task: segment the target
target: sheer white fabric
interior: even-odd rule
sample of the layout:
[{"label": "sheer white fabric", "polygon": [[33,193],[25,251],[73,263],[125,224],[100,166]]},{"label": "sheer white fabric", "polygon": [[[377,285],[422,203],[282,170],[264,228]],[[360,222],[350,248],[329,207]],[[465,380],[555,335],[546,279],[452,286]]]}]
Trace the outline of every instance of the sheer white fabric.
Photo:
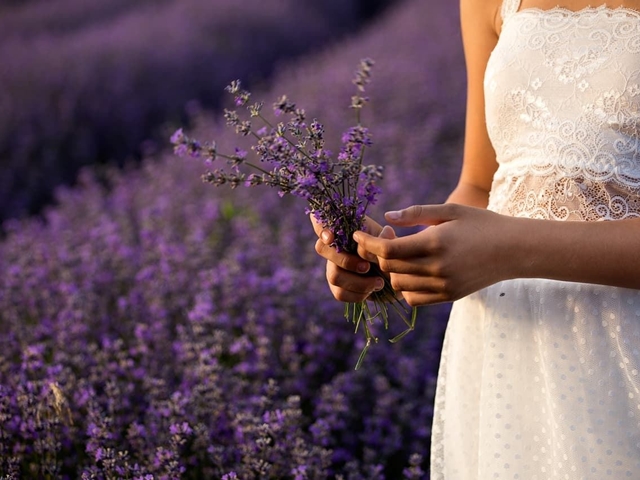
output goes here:
[{"label": "sheer white fabric", "polygon": [[[556,480],[565,479],[640,479],[640,291],[542,279],[504,281],[454,303],[446,335],[439,376],[432,442],[431,479],[461,480],[486,479]],[[489,209],[506,215],[567,221],[606,221],[640,216],[640,13],[624,8],[591,7],[575,12],[557,7],[551,10],[519,9],[519,0],[505,0],[502,10],[504,21],[500,39],[488,63],[485,80],[487,126],[499,163],[491,191]]]},{"label": "sheer white fabric", "polygon": [[504,0],[501,7],[501,16],[503,20],[507,19],[509,17],[513,14],[517,12],[521,0]]}]

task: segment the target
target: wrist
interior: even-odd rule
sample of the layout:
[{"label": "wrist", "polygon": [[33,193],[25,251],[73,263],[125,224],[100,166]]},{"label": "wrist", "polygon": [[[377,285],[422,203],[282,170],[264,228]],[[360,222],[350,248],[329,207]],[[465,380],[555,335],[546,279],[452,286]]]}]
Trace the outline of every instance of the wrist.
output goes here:
[{"label": "wrist", "polygon": [[563,276],[559,272],[567,273],[571,268],[573,261],[572,249],[567,249],[566,243],[570,243],[566,222],[548,220],[512,217],[512,228],[509,237],[509,244],[508,255],[510,259],[509,278],[540,278],[559,279]]},{"label": "wrist", "polygon": [[532,223],[531,219],[512,217],[505,217],[503,228],[499,229],[500,241],[498,242],[499,248],[497,254],[499,257],[497,264],[501,266],[498,273],[502,280],[507,280],[519,278],[533,278],[538,276],[536,271],[540,266],[540,245],[541,241],[538,237],[538,231]]}]

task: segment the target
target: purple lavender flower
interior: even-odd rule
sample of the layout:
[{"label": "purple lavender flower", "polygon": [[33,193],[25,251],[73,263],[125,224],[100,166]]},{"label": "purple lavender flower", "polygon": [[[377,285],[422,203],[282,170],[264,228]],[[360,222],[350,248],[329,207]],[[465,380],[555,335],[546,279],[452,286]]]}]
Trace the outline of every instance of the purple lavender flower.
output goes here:
[{"label": "purple lavender flower", "polygon": [[[251,117],[259,117],[266,125],[254,132],[251,122],[241,119],[236,111],[225,109],[224,116],[228,125],[235,128],[236,132],[244,136],[251,135],[257,140],[252,148],[259,158],[260,164],[254,164],[246,161],[246,153],[236,149],[236,154],[224,155],[189,137],[180,128],[171,138],[175,153],[180,156],[205,157],[210,163],[217,157],[225,158],[234,170],[231,174],[217,168],[203,175],[204,181],[217,185],[229,185],[233,188],[241,184],[248,186],[263,185],[278,187],[281,195],[292,194],[308,201],[309,209],[320,223],[333,231],[336,236],[334,246],[339,251],[355,251],[356,246],[351,236],[353,232],[363,228],[367,205],[374,203],[381,190],[377,184],[382,178],[382,168],[363,164],[364,150],[373,144],[368,129],[359,124],[349,129],[342,137],[343,147],[335,160],[330,158],[330,153],[324,150],[324,126],[315,119],[307,126],[305,122],[305,112],[283,95],[273,105],[275,116],[287,114],[291,116],[291,122],[272,125],[260,112],[262,104],[255,104],[248,107]],[[366,59],[361,62],[354,81],[360,92],[369,83],[372,60]],[[235,80],[226,89],[233,95],[237,106],[246,106],[251,93],[242,89],[240,81]],[[258,172],[248,176],[238,169],[241,163]],[[272,165],[271,169],[265,169],[261,164]]]},{"label": "purple lavender flower", "polygon": [[[273,104],[274,116],[289,115],[290,121],[273,124],[261,112],[262,103],[248,105],[250,93],[243,89],[239,79],[232,82],[225,89],[233,95],[235,106],[245,106],[251,117],[262,121],[265,125],[256,132],[251,121],[245,120],[234,110],[223,110],[227,125],[234,128],[239,135],[253,137],[255,141],[251,148],[260,160],[256,163],[248,161],[246,152],[237,148],[233,154],[225,155],[189,137],[180,128],[171,138],[175,153],[181,156],[204,157],[208,163],[218,158],[226,159],[232,171],[228,172],[221,168],[210,170],[203,175],[204,181],[217,186],[228,185],[234,188],[240,185],[249,186],[265,185],[278,188],[279,196],[290,194],[307,200],[307,209],[319,223],[334,233],[334,246],[337,251],[356,252],[357,246],[352,236],[355,231],[364,229],[367,207],[375,203],[381,191],[379,184],[383,177],[383,167],[363,164],[365,152],[373,144],[369,130],[360,123],[360,111],[369,99],[362,96],[371,77],[372,59],[363,59],[360,64],[353,81],[358,91],[351,104],[356,110],[357,124],[348,129],[342,136],[342,147],[335,160],[324,148],[324,125],[315,119],[307,125],[305,111],[299,108],[284,95]],[[395,303],[408,329],[391,340],[396,341],[414,328],[415,308],[410,316],[409,310],[397,300],[389,281],[384,276],[385,288],[370,295],[375,307],[372,311],[367,302],[345,307],[345,316],[351,319],[358,329],[361,324],[367,341],[355,368],[360,365],[369,346],[376,340],[368,325],[379,316],[386,328],[388,324],[387,303]],[[242,168],[252,171],[247,174]]]}]

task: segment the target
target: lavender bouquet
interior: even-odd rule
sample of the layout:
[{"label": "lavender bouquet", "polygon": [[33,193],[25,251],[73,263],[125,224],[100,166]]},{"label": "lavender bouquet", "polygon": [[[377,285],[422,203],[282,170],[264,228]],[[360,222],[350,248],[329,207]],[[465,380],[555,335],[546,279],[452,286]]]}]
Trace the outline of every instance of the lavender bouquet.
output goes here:
[{"label": "lavender bouquet", "polygon": [[[182,129],[178,129],[170,138],[177,156],[199,157],[210,165],[219,159],[225,160],[227,168],[210,169],[203,176],[203,180],[216,186],[227,185],[231,187],[264,185],[278,188],[280,196],[291,194],[307,200],[306,214],[312,214],[321,225],[334,233],[333,246],[339,251],[355,253],[358,247],[352,237],[355,231],[364,230],[367,207],[374,204],[381,191],[378,184],[383,177],[383,167],[363,164],[365,150],[372,145],[369,130],[361,124],[361,111],[368,101],[368,97],[364,96],[366,86],[370,81],[373,60],[363,58],[360,62],[353,82],[357,89],[350,106],[356,113],[356,125],[348,129],[342,136],[342,147],[335,159],[329,150],[325,149],[324,126],[315,119],[308,123],[304,109],[298,108],[284,95],[273,104],[275,117],[286,116],[288,120],[274,124],[262,114],[264,104],[260,102],[250,103],[251,93],[241,88],[240,81],[234,81],[225,89],[234,96],[235,107],[244,107],[249,113],[249,119],[242,118],[237,111],[225,109],[224,114],[227,125],[233,127],[239,135],[253,138],[251,149],[260,162],[254,163],[248,160],[249,152],[237,148],[230,155],[219,152],[215,142],[202,143],[186,135]],[[355,368],[359,368],[372,342],[377,342],[377,337],[372,333],[371,326],[375,319],[380,319],[387,330],[389,321],[389,308],[393,309],[408,327],[389,341],[395,343],[415,328],[416,308],[409,309],[398,298],[389,281],[373,263],[369,275],[380,275],[385,281],[384,288],[372,294],[366,302],[345,305],[345,317],[354,324],[356,332],[362,327],[366,341]],[[261,125],[255,130],[254,121],[259,121]]]}]

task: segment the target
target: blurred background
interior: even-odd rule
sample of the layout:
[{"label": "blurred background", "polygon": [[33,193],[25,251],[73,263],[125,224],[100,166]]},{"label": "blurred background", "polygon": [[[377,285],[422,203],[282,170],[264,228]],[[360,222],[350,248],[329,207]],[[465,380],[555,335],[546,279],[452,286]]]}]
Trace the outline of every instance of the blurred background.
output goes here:
[{"label": "blurred background", "polygon": [[0,219],[38,213],[51,199],[55,185],[73,183],[81,167],[90,164],[126,164],[166,145],[164,126],[187,122],[189,105],[216,110],[224,87],[232,79],[241,78],[250,86],[267,83],[275,70],[298,57],[322,49],[356,33],[398,0],[324,0],[319,2],[288,0],[215,0],[159,0],[86,2],[82,0],[25,0],[4,2],[0,7],[0,155],[3,169],[0,178]]},{"label": "blurred background", "polygon": [[230,104],[223,87],[237,78],[268,106],[284,93],[325,126],[328,149],[339,151],[341,134],[356,121],[349,105],[355,88],[351,82],[359,60],[368,56],[376,62],[362,119],[374,138],[365,162],[385,166],[382,195],[369,214],[379,219],[384,210],[444,200],[457,179],[462,151],[465,78],[456,2],[443,0],[147,0],[4,0],[0,5],[0,315],[0,478],[326,479],[359,480],[428,478],[433,399],[440,351],[449,305],[420,308],[416,330],[395,345],[385,341],[406,327],[395,319],[386,332],[380,323],[372,326],[380,337],[357,372],[353,368],[365,343],[343,317],[343,305],[333,300],[324,280],[324,265],[313,249],[314,235],[299,198],[280,198],[272,190],[215,188],[200,181],[206,166],[174,155],[168,138],[179,127],[202,141],[215,140],[221,150],[232,151],[239,139],[220,117]]}]

